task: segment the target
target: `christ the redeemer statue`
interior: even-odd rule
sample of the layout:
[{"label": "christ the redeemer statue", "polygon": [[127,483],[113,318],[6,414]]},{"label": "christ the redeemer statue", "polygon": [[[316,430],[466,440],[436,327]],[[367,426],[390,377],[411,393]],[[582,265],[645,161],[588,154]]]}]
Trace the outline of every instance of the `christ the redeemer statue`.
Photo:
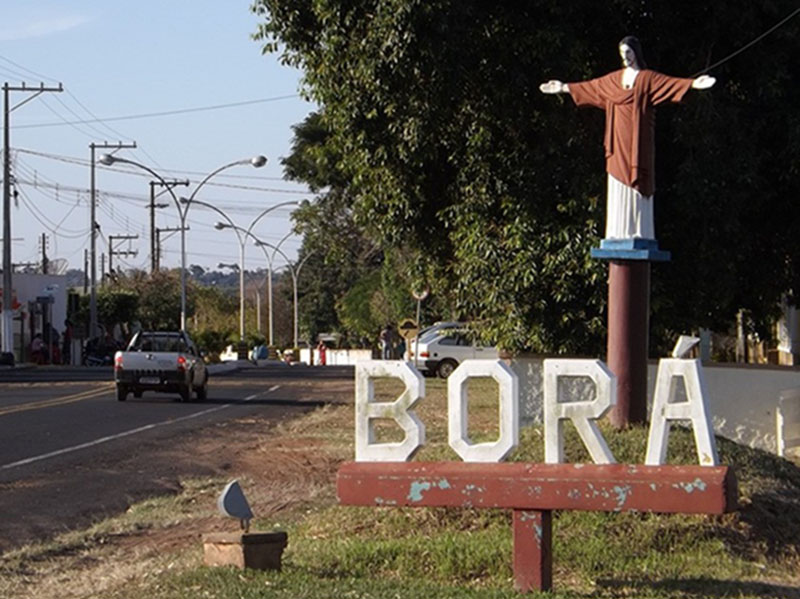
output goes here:
[{"label": "christ the redeemer statue", "polygon": [[541,85],[540,90],[546,94],[569,93],[577,106],[593,106],[605,110],[606,116],[604,143],[608,181],[606,228],[605,239],[629,239],[634,238],[655,239],[653,212],[653,197],[655,189],[654,155],[655,106],[667,102],[680,102],[689,89],[707,89],[714,85],[715,78],[705,75],[693,79],[672,77],[646,68],[640,44],[637,38],[628,35],[619,42],[619,50],[624,68],[595,79],[579,82],[563,83],[557,80],[551,80]]}]

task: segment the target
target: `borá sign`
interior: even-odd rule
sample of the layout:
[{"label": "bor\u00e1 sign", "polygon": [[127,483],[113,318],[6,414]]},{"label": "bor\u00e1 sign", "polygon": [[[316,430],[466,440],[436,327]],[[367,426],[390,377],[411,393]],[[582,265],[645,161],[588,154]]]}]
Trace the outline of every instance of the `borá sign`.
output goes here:
[{"label": "bor\u00e1 sign", "polygon": [[[645,465],[618,465],[596,423],[613,406],[616,396],[616,378],[601,360],[549,359],[544,361],[544,426],[545,464],[499,463],[519,444],[518,383],[516,374],[501,360],[467,360],[448,378],[448,442],[463,462],[409,462],[417,450],[425,444],[425,426],[412,409],[425,395],[425,378],[409,363],[398,361],[370,361],[356,364],[356,461],[343,464],[337,476],[337,493],[341,504],[384,506],[423,507],[437,506],[512,509],[513,517],[515,587],[523,591],[552,589],[551,535],[552,510],[638,511],[643,512],[720,514],[736,508],[736,483],[733,471],[719,464],[706,401],[706,391],[700,360],[669,358],[659,362]],[[492,377],[499,385],[499,435],[495,441],[474,444],[469,438],[467,381],[472,377]],[[694,432],[699,466],[664,466],[671,421],[689,421]],[[563,423],[572,421],[595,464],[563,464]],[[559,402],[558,384],[561,377],[584,377],[592,381],[596,390],[592,401]],[[374,401],[374,378],[395,377],[403,381],[406,389],[392,402]],[[376,419],[393,419],[405,433],[401,442],[376,443],[373,426]],[[680,382],[685,385],[687,401],[675,403],[673,397]]]}]

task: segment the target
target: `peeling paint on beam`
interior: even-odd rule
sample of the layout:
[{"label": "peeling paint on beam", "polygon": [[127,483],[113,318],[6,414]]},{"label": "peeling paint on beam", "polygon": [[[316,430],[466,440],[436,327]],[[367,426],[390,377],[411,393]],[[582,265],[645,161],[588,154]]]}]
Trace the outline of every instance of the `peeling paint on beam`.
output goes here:
[{"label": "peeling paint on beam", "polygon": [[442,506],[534,510],[586,510],[620,512],[696,513],[719,514],[735,510],[737,503],[735,472],[727,467],[570,464],[546,464],[512,463],[487,464],[456,462],[350,462],[342,465],[337,476],[337,493],[341,504],[373,506],[388,505],[420,507]]}]

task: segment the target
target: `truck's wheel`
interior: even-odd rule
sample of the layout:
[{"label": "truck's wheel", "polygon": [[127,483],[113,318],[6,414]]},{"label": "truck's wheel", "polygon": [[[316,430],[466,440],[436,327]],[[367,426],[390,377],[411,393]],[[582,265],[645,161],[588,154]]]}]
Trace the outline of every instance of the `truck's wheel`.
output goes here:
[{"label": "truck's wheel", "polygon": [[195,389],[197,401],[206,401],[208,393],[208,388],[207,377],[201,386]]},{"label": "truck's wheel", "polygon": [[191,401],[192,389],[191,384],[185,386],[180,388],[179,393],[181,401],[186,402]]},{"label": "truck's wheel", "polygon": [[449,377],[456,368],[458,363],[453,360],[447,359],[440,362],[437,367],[437,373],[440,378],[445,379]]},{"label": "truck's wheel", "polygon": [[117,383],[116,386],[116,399],[119,401],[123,401],[127,400],[128,390],[127,386],[123,384]]}]

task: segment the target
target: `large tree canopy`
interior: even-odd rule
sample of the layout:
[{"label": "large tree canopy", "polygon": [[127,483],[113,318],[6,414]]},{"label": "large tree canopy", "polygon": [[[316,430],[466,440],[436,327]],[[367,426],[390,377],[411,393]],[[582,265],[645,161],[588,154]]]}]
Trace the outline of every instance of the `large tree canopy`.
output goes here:
[{"label": "large tree canopy", "polygon": [[[407,273],[458,308],[461,316],[480,322],[488,340],[513,349],[599,353],[603,345],[606,265],[589,258],[589,248],[598,244],[604,217],[603,112],[576,109],[568,98],[541,95],[538,84],[553,77],[571,82],[601,75],[619,66],[616,42],[628,33],[640,36],[649,67],[674,75],[690,77],[754,39],[796,8],[795,1],[713,0],[675,8],[668,0],[481,2],[474,0],[256,0],[253,9],[264,18],[257,34],[266,51],[279,51],[283,60],[304,70],[305,92],[319,103],[329,146],[347,183],[347,200],[355,220],[385,252],[400,246],[415,252]],[[747,309],[763,324],[783,292],[799,289],[797,267],[800,243],[796,238],[800,129],[797,57],[800,44],[797,18],[711,72],[719,81],[711,91],[691,95],[684,106],[660,108],[657,135],[656,227],[661,246],[672,251],[674,260],[653,270],[653,329],[663,337],[700,326],[726,328],[738,309]]]}]

